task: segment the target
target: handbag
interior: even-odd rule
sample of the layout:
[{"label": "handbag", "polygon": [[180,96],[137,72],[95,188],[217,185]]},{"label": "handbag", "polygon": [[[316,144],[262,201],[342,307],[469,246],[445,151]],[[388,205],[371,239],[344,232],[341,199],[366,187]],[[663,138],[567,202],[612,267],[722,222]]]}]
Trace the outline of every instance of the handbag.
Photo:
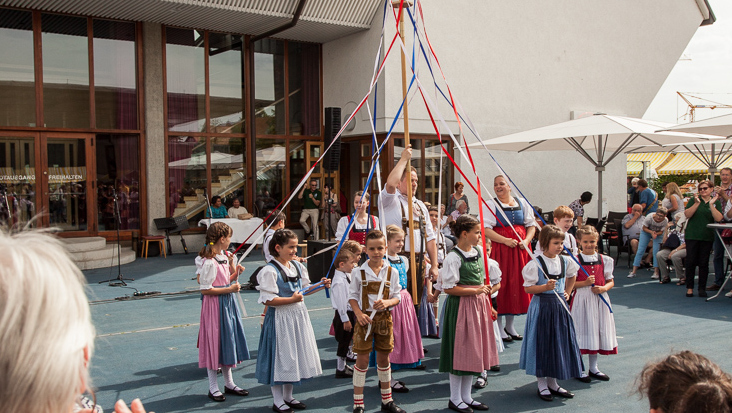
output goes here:
[{"label": "handbag", "polygon": [[664,249],[674,249],[678,248],[681,244],[678,234],[674,233],[670,233],[667,237],[665,242],[662,244],[661,248]]}]

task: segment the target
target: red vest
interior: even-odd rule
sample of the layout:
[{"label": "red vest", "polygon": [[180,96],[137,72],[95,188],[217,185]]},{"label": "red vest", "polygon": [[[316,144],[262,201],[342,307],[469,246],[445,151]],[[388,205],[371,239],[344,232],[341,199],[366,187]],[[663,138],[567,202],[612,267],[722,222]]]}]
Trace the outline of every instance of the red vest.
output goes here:
[{"label": "red vest", "polygon": [[[578,257],[581,265],[584,270],[590,275],[595,277],[595,286],[602,286],[606,284],[606,281],[604,277],[604,262],[602,254],[598,254],[599,261],[589,262],[584,261],[581,254],[579,254]],[[577,275],[577,281],[585,281],[588,277],[584,271],[580,270]]]},{"label": "red vest", "polygon": [[[372,214],[371,218],[372,222],[371,228],[367,227],[366,229],[356,229],[356,223],[352,226],[350,231],[348,234],[348,239],[356,241],[363,246],[365,246],[365,242],[368,231],[375,229],[376,223],[375,218]],[[349,214],[348,219],[350,225],[351,217]]]}]

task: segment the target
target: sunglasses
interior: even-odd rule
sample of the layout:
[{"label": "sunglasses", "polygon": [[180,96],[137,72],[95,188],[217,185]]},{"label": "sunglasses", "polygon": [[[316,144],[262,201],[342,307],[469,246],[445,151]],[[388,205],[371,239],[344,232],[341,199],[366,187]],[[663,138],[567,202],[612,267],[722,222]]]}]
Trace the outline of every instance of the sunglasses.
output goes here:
[{"label": "sunglasses", "polygon": [[709,187],[700,187],[697,189],[702,190],[707,190],[711,188]]}]

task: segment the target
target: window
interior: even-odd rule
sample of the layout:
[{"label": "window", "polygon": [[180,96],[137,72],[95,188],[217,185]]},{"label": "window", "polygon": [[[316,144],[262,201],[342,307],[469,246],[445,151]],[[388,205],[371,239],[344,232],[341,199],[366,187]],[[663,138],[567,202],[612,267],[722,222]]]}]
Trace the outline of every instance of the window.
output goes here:
[{"label": "window", "polygon": [[120,216],[120,230],[140,230],[140,180],[139,141],[138,135],[121,135],[99,134],[96,137],[96,167],[98,195],[97,199],[98,225],[100,231],[108,231],[116,229],[113,205],[114,196],[116,192]]},{"label": "window", "polygon": [[94,83],[96,127],[100,129],[113,129],[134,130],[138,129],[137,85],[136,72],[135,23],[101,20],[93,20]]},{"label": "window", "polygon": [[0,101],[4,102],[0,107],[0,126],[22,126],[31,127],[36,126],[36,109],[33,36],[32,25],[32,12],[0,9],[0,59]]},{"label": "window", "polygon": [[254,63],[255,67],[255,118],[257,135],[285,135],[285,68],[284,41],[272,39],[264,39],[255,43]]},{"label": "window", "polygon": [[243,58],[243,36],[237,35],[214,33],[209,33],[209,45],[208,49],[209,61],[210,116],[210,124],[211,132],[218,133],[233,133],[240,134],[246,132],[245,125],[244,83]]},{"label": "window", "polygon": [[178,132],[206,132],[205,94],[205,64],[204,33],[199,31],[173,28],[167,27],[166,32],[166,65],[168,130]]}]

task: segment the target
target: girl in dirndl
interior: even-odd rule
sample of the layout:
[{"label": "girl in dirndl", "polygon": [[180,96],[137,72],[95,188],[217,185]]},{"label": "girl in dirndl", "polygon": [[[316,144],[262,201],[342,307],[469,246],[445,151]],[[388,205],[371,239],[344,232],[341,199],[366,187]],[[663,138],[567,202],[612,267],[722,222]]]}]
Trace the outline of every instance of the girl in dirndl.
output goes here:
[{"label": "girl in dirndl", "polygon": [[579,265],[569,258],[560,254],[563,248],[564,234],[556,225],[545,225],[540,232],[539,240],[543,253],[525,266],[522,272],[526,292],[533,295],[528,311],[525,334],[521,350],[519,368],[526,370],[526,374],[536,376],[538,383],[538,395],[542,400],[552,401],[554,396],[571,398],[575,395],[561,387],[556,381],[581,377],[582,370],[580,353],[576,338],[575,329],[567,302],[569,295],[573,288]]},{"label": "girl in dirndl", "polygon": [[[346,232],[351,219],[351,215],[343,216],[338,223],[335,237],[338,242],[345,237],[348,240],[353,240],[359,243],[365,249],[365,242],[368,232],[375,229],[379,229],[379,222],[377,217],[368,214],[368,209],[370,197],[368,193],[364,194],[362,190],[355,193],[353,204],[355,211],[355,221],[348,232]],[[359,265],[363,264],[368,258],[365,252],[362,252],[359,261]]]},{"label": "girl in dirndl", "polygon": [[198,340],[199,354],[199,367],[206,368],[209,380],[209,388],[208,397],[217,402],[223,402],[226,398],[219,389],[217,381],[217,369],[221,368],[225,383],[225,393],[240,396],[248,396],[248,391],[239,387],[234,383],[231,369],[241,362],[250,358],[240,316],[240,310],[233,294],[241,289],[237,278],[245,268],[241,266],[233,267],[232,257],[225,254],[234,231],[223,222],[217,222],[209,226],[206,235],[206,245],[200,252],[196,260],[198,278],[202,295],[202,305]]},{"label": "girl in dirndl", "polygon": [[[260,294],[259,303],[267,305],[267,312],[265,316],[259,343],[259,347],[255,376],[259,383],[271,386],[274,402],[272,410],[276,412],[291,412],[295,409],[305,409],[306,405],[293,397],[293,386],[322,373],[318,350],[310,319],[300,291],[310,285],[309,275],[305,267],[296,260],[298,239],[295,233],[287,229],[279,229],[273,234],[269,247],[274,259],[260,271],[257,277]],[[322,278],[326,288],[330,287],[330,280]]]},{"label": "girl in dirndl", "polygon": [[458,244],[446,257],[439,275],[442,289],[448,296],[444,304],[444,314],[441,321],[442,340],[439,367],[439,371],[449,373],[450,390],[449,409],[460,412],[470,412],[474,410],[489,410],[486,405],[472,399],[471,394],[473,377],[499,363],[491,315],[491,306],[490,302],[491,286],[485,280],[484,258],[477,246],[482,235],[479,221],[469,215],[462,215],[453,225],[453,231],[458,240]]},{"label": "girl in dirndl", "polygon": [[575,326],[577,339],[581,354],[587,354],[589,358],[589,374],[583,371],[580,381],[588,383],[593,378],[603,381],[608,381],[609,377],[598,369],[598,354],[606,355],[617,354],[617,340],[613,313],[610,312],[610,300],[607,293],[614,286],[613,273],[614,263],[612,258],[595,252],[599,236],[597,231],[593,226],[586,225],[577,230],[576,237],[581,249],[579,256],[580,263],[587,274],[583,271],[578,272],[574,296],[572,303],[571,310]]},{"label": "girl in dirndl", "polygon": [[[490,257],[498,262],[503,273],[501,292],[497,298],[497,311],[499,316],[498,321],[504,343],[524,339],[514,328],[514,316],[526,314],[532,297],[523,290],[521,272],[524,267],[531,259],[530,251],[525,250],[525,245],[530,246],[537,227],[532,209],[526,200],[512,196],[510,187],[506,179],[500,175],[494,178],[494,190],[497,198],[487,201],[488,208],[484,207],[484,223],[486,235],[492,241],[493,245]],[[505,325],[501,322],[505,318]]]}]

